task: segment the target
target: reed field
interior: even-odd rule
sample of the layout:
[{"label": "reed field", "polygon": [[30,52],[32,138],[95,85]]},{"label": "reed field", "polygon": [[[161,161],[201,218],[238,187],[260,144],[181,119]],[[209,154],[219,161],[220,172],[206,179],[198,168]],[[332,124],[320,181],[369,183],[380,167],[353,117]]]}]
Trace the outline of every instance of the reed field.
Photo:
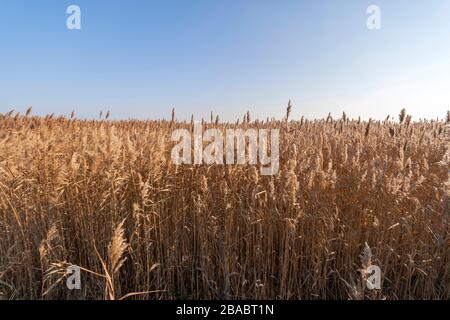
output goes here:
[{"label": "reed field", "polygon": [[[172,119],[156,121],[133,120],[113,121],[104,116],[98,120],[80,120],[75,117],[36,116],[7,113],[0,115],[0,299],[340,299],[450,299],[450,119],[432,120],[411,119],[403,110],[399,118],[382,121],[350,119],[346,116],[316,120],[291,119],[289,107],[285,119],[253,120],[249,114],[235,123],[223,123],[215,116],[203,121],[205,128],[276,128],[280,130],[280,171],[274,176],[261,176],[258,165],[174,165],[171,160],[171,133],[178,128],[192,129],[193,122]],[[370,290],[364,287],[368,267],[377,265],[382,271],[382,289]],[[67,290],[67,268],[72,264],[81,268],[82,290]]]}]

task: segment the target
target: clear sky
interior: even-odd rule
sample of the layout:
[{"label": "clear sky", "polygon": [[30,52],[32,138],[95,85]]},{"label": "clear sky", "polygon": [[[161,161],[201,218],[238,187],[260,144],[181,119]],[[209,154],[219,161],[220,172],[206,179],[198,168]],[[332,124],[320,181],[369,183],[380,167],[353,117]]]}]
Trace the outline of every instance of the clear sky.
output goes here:
[{"label": "clear sky", "polygon": [[[79,117],[98,117],[99,110],[111,110],[113,118],[168,118],[174,106],[179,118],[189,119],[191,114],[208,117],[210,110],[220,114],[222,120],[234,120],[250,110],[254,117],[283,116],[289,98],[294,102],[294,116],[323,117],[330,112],[337,117],[344,111],[352,117],[384,119],[387,114],[396,115],[403,106],[416,118],[443,118],[450,105],[450,1],[446,0],[308,0],[146,0],[71,0],[0,0],[0,112],[14,110],[21,111],[32,105],[35,114],[51,113],[69,115],[74,108]],[[368,15],[365,10],[373,3],[381,8],[381,31],[369,30],[366,26]],[[81,9],[81,30],[66,29],[67,7],[76,3]]]}]

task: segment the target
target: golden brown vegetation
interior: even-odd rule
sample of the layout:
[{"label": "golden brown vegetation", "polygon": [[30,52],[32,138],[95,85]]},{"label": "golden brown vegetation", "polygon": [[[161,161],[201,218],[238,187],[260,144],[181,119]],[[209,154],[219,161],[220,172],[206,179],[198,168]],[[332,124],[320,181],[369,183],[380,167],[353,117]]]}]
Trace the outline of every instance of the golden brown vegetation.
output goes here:
[{"label": "golden brown vegetation", "polygon": [[[449,128],[445,121],[412,122],[402,110],[399,123],[387,119],[383,122],[351,120],[344,114],[341,120],[289,120],[290,106],[284,121],[252,121],[248,112],[242,124],[221,124],[218,117],[206,125],[222,128],[233,127],[281,128],[280,172],[275,176],[260,176],[257,168],[250,166],[174,166],[170,160],[170,134],[174,128],[190,128],[193,124],[176,121],[174,112],[171,121],[88,121],[49,116],[45,118],[7,114],[0,116],[0,299],[218,299],[274,298],[279,299],[450,299]],[[363,269],[371,264],[378,265],[383,273],[382,289],[373,291],[362,290]],[[65,285],[66,267],[72,264],[82,267],[82,291],[68,291]]]}]

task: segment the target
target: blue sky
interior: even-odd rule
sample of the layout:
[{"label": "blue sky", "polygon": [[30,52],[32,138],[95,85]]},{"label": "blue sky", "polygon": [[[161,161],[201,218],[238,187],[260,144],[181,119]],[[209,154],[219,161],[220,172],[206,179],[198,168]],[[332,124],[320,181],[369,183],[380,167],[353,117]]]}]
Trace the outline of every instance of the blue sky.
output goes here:
[{"label": "blue sky", "polygon": [[[388,0],[320,0],[316,1],[284,0],[147,0],[110,1],[102,0],[0,0],[0,113],[14,109],[21,112],[31,105],[36,114],[54,113],[68,115],[74,108],[79,117],[98,117],[99,110],[111,110],[113,118],[168,118],[174,106],[179,118],[189,119],[191,114],[208,117],[212,109],[224,120],[234,120],[250,110],[254,117],[283,116],[289,98],[294,102],[294,117],[304,115],[310,118],[325,117],[329,112],[338,117],[344,110],[349,116],[384,119],[387,114],[396,115],[403,106],[415,117],[442,118],[450,107],[450,1]],[[373,3],[381,8],[382,29],[378,31],[368,30],[366,9]],[[82,30],[66,29],[67,7],[72,4],[80,5]]]}]

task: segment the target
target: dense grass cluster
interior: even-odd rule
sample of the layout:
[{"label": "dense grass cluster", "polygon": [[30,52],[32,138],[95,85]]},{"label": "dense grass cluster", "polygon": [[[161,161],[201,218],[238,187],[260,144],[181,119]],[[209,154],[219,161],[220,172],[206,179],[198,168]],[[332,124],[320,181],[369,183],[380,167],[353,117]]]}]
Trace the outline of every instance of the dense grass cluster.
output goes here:
[{"label": "dense grass cluster", "polygon": [[[173,121],[90,121],[64,118],[0,115],[0,299],[268,299],[450,299],[450,242],[449,127],[444,121],[413,121],[403,113],[398,121],[360,121],[346,118],[315,120],[288,120],[289,115],[283,120],[252,121],[249,114],[239,123],[205,122],[205,126],[217,128],[280,128],[280,172],[274,176],[260,176],[258,167],[247,165],[173,165],[169,156],[173,145],[169,136],[175,128],[192,128],[193,123]],[[380,267],[383,273],[381,290],[364,290],[365,269],[372,264]],[[82,291],[69,291],[66,287],[66,268],[73,264],[82,268]]]}]

